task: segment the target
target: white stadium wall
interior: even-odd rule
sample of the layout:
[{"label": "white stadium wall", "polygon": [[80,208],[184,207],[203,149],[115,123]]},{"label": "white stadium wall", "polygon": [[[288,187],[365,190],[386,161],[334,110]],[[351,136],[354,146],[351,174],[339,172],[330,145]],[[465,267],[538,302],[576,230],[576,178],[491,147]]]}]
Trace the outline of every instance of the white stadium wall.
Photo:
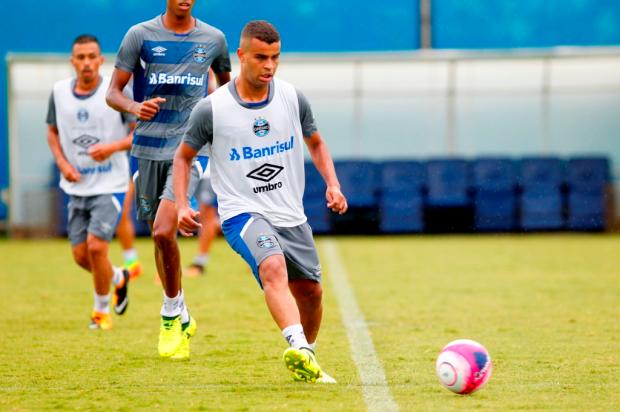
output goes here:
[{"label": "white stadium wall", "polygon": [[[293,83],[306,94],[312,104],[317,122],[335,158],[368,158],[376,160],[391,158],[424,158],[440,156],[461,156],[500,155],[518,157],[529,155],[558,155],[564,157],[581,154],[606,155],[612,162],[616,195],[620,193],[620,50],[613,48],[548,51],[499,52],[431,52],[409,53],[286,55],[282,57],[280,77]],[[46,117],[49,94],[54,81],[72,75],[67,56],[34,57],[26,55],[9,56],[10,228],[33,228],[50,227],[54,218],[50,206],[52,158],[46,143]],[[113,56],[109,56],[102,73],[111,74]]]}]

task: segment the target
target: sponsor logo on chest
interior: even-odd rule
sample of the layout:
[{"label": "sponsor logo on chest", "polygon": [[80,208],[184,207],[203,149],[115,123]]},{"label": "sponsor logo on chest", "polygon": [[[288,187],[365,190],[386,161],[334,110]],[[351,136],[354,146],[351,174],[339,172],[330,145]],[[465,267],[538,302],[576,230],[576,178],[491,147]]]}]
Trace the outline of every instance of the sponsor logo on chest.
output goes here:
[{"label": "sponsor logo on chest", "polygon": [[289,140],[284,142],[276,141],[274,144],[257,147],[253,146],[245,146],[238,148],[232,147],[229,155],[229,161],[236,161],[254,159],[258,159],[288,152],[294,149],[294,136],[291,136]]},{"label": "sponsor logo on chest", "polygon": [[148,81],[149,85],[171,84],[178,85],[204,86],[205,82],[205,75],[196,76],[188,72],[187,74],[181,75],[172,75],[165,73],[150,73]]}]

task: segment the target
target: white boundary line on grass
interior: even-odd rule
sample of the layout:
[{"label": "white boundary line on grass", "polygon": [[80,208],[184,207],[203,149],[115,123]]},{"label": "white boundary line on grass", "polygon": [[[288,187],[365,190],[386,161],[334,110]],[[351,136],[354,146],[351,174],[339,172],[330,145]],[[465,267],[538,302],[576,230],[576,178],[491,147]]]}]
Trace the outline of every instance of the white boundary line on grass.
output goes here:
[{"label": "white boundary line on grass", "polygon": [[398,407],[391,394],[382,365],[379,361],[364,317],[359,307],[349,282],[345,267],[342,263],[334,240],[326,240],[321,242],[329,269],[329,276],[339,303],[343,323],[346,329],[350,344],[352,357],[357,367],[361,379],[363,396],[369,411],[398,411]]}]

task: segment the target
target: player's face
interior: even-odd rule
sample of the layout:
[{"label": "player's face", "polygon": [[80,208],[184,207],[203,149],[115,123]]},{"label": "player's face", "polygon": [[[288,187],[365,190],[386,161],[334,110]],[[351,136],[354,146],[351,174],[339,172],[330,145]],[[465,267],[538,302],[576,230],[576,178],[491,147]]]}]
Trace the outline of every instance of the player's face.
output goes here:
[{"label": "player's face", "polygon": [[191,14],[191,12],[195,2],[195,0],[167,0],[167,7],[174,15],[178,17],[182,17]]},{"label": "player's face", "polygon": [[90,42],[89,43],[75,44],[72,50],[71,64],[72,64],[76,72],[78,79],[84,82],[88,83],[97,79],[99,75],[99,68],[103,63],[104,59],[101,53],[100,48],[96,42]]},{"label": "player's face", "polygon": [[270,44],[254,38],[243,41],[242,47],[237,51],[245,78],[255,87],[262,87],[268,85],[272,80],[275,75],[279,63],[281,43],[277,42]]}]

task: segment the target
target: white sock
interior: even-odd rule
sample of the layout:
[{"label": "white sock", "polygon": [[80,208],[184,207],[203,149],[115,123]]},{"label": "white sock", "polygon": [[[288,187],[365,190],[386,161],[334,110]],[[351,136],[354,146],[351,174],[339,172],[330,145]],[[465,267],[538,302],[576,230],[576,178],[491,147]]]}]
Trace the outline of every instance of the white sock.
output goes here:
[{"label": "white sock", "polygon": [[184,293],[182,289],[180,292],[180,297],[181,323],[184,324],[188,323],[190,320],[189,313],[184,301]]},{"label": "white sock", "polygon": [[95,291],[94,293],[94,304],[93,309],[95,312],[104,313],[109,313],[110,294],[104,295],[98,295]]},{"label": "white sock", "polygon": [[316,344],[317,346],[316,342],[312,342],[314,343],[308,343],[308,347],[314,352],[316,351]]},{"label": "white sock", "polygon": [[113,271],[112,284],[115,286],[119,285],[123,280],[124,278],[122,269],[118,267],[113,266]]},{"label": "white sock", "polygon": [[131,248],[123,251],[123,258],[125,262],[132,262],[137,260],[138,258],[138,254],[136,249],[135,248]]},{"label": "white sock", "polygon": [[209,255],[207,254],[199,254],[197,255],[196,255],[193,261],[193,263],[199,265],[203,266],[203,267],[207,265],[209,259]]},{"label": "white sock", "polygon": [[304,334],[303,328],[301,324],[293,324],[283,329],[282,333],[284,337],[287,341],[291,347],[298,349],[302,347],[309,347],[309,345]]},{"label": "white sock", "polygon": [[160,312],[161,316],[170,317],[175,317],[180,315],[181,292],[174,298],[167,297],[164,292],[164,295],[162,307]]}]

